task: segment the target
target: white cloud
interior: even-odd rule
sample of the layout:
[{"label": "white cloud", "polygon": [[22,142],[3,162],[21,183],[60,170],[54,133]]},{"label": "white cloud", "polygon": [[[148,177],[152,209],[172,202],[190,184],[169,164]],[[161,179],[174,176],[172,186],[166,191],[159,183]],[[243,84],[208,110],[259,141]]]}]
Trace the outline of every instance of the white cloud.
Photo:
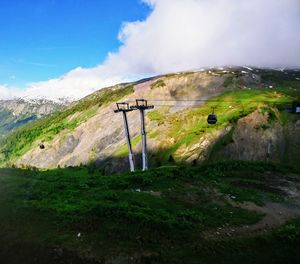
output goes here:
[{"label": "white cloud", "polygon": [[9,87],[6,85],[0,85],[0,100],[3,99],[1,100],[6,100],[11,99],[15,97],[19,97],[20,93],[20,90],[13,88]]},{"label": "white cloud", "polygon": [[289,67],[300,66],[300,0],[179,0],[143,0],[152,8],[152,12],[145,21],[139,21],[124,24],[118,37],[122,44],[117,53],[109,53],[106,60],[103,64],[91,69],[76,68],[60,78],[48,81],[30,84],[25,93],[31,96],[43,96],[51,98],[64,97],[72,97],[79,98],[99,88],[119,82],[149,75],[211,66],[236,65],[246,65],[270,67]]},{"label": "white cloud", "polygon": [[27,88],[23,93],[23,96],[29,98],[33,98],[37,96],[49,99],[66,98],[71,98],[78,99],[83,97],[91,93],[100,88],[105,87],[124,81],[126,79],[119,76],[108,75],[104,72],[106,70],[104,66],[99,66],[91,69],[86,69],[79,67],[71,71],[65,75],[57,79],[53,79],[48,81],[39,82],[30,84]]},{"label": "white cloud", "polygon": [[252,0],[248,1],[230,0],[146,0],[154,6],[154,12],[143,23],[131,23],[124,27],[121,36],[124,43],[118,53],[110,56],[105,64],[113,65],[121,61],[125,72],[145,73],[156,73],[182,70],[207,66],[232,65],[281,66],[300,66],[300,0]]}]

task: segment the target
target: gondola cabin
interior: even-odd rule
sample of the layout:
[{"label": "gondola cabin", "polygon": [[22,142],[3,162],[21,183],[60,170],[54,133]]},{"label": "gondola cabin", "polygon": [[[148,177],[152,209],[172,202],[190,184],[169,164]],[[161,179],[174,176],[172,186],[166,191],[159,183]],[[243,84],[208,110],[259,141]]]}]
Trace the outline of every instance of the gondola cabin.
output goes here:
[{"label": "gondola cabin", "polygon": [[40,149],[45,149],[45,145],[41,143],[40,146],[39,144]]},{"label": "gondola cabin", "polygon": [[216,124],[217,122],[217,115],[213,114],[209,114],[207,120],[208,124]]},{"label": "gondola cabin", "polygon": [[300,112],[300,101],[294,101],[293,104],[293,112],[297,114],[299,114]]}]

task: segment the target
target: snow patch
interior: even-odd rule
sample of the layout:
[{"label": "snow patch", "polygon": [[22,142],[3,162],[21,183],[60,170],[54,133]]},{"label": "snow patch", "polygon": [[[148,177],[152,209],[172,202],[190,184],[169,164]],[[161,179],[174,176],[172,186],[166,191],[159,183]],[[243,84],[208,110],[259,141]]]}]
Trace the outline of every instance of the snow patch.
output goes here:
[{"label": "snow patch", "polygon": [[242,67],[251,71],[253,71],[253,69],[247,66],[242,66]]}]

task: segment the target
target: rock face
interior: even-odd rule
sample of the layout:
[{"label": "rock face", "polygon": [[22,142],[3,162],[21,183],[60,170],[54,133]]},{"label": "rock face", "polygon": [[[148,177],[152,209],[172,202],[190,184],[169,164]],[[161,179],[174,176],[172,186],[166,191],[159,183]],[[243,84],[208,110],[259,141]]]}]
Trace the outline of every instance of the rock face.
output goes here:
[{"label": "rock face", "polygon": [[15,100],[11,100],[1,101],[0,108],[3,112],[5,110],[14,114],[14,116],[19,116],[31,114],[35,114],[38,118],[51,113],[57,110],[62,108],[64,105],[56,103],[52,101],[42,100],[43,99],[36,100],[26,101],[22,99],[17,99]]},{"label": "rock face", "polygon": [[300,156],[295,153],[299,153],[300,141],[300,128],[299,121],[290,123],[286,125],[281,124],[277,121],[270,121],[269,113],[260,113],[258,110],[239,120],[233,131],[231,142],[219,151],[214,158],[220,160],[247,160],[252,161],[257,160],[264,161],[283,162],[293,164],[297,164]]},{"label": "rock face", "polygon": [[45,100],[26,101],[22,99],[12,100],[0,101],[0,138],[14,129],[24,125],[53,112],[58,111],[63,109],[64,105]]},{"label": "rock face", "polygon": [[[276,121],[270,122],[268,114],[257,111],[241,119],[235,124],[228,124],[208,133],[201,131],[197,131],[197,125],[187,133],[192,133],[196,139],[184,141],[179,141],[178,131],[185,133],[184,126],[192,127],[208,113],[205,113],[185,119],[191,109],[198,108],[204,104],[207,99],[233,90],[246,91],[254,87],[264,89],[259,72],[245,71],[231,69],[213,71],[188,72],[157,77],[131,84],[134,90],[131,94],[125,96],[120,100],[132,103],[138,98],[146,98],[150,104],[155,104],[156,115],[150,113],[146,117],[146,123],[148,135],[148,144],[149,154],[152,164],[159,164],[160,157],[156,159],[157,155],[164,151],[165,155],[164,160],[193,163],[203,163],[213,158],[220,159],[263,160],[284,161],[291,142],[299,145],[299,124],[291,123],[287,126]],[[40,138],[36,139],[23,155],[12,161],[17,166],[29,166],[41,168],[51,168],[94,163],[105,166],[108,171],[118,171],[128,167],[127,149],[124,134],[122,115],[114,113],[115,103],[113,100],[109,102],[99,104],[91,117],[72,128],[64,129],[49,140],[44,141],[45,149],[39,149]],[[129,127],[137,165],[141,162],[140,116],[138,110],[128,113]],[[213,147],[221,139],[232,133],[232,139],[216,152]],[[44,106],[35,114],[51,110],[51,106]],[[67,120],[71,121],[79,113],[70,113]],[[173,137],[171,133],[175,126],[177,130],[177,137]],[[166,118],[167,114],[172,117],[172,121]],[[20,108],[17,107],[18,112],[22,112]],[[159,120],[162,114],[164,120]]]}]

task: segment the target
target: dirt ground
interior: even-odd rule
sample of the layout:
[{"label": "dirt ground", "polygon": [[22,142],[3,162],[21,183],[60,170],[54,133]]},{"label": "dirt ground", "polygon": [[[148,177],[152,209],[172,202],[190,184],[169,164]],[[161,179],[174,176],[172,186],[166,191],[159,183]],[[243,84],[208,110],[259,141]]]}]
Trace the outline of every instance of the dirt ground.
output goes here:
[{"label": "dirt ground", "polygon": [[203,237],[207,239],[215,240],[224,239],[229,239],[235,237],[255,236],[259,234],[267,232],[273,229],[282,225],[290,220],[300,217],[300,181],[296,178],[290,177],[288,178],[283,178],[279,180],[275,180],[272,187],[273,187],[282,192],[285,193],[286,202],[280,203],[269,202],[265,202],[264,205],[260,206],[252,202],[237,203],[230,199],[227,200],[231,205],[259,213],[264,215],[263,219],[254,225],[248,226],[249,225],[234,227],[227,227],[221,228],[221,227],[216,230],[203,232]]}]

